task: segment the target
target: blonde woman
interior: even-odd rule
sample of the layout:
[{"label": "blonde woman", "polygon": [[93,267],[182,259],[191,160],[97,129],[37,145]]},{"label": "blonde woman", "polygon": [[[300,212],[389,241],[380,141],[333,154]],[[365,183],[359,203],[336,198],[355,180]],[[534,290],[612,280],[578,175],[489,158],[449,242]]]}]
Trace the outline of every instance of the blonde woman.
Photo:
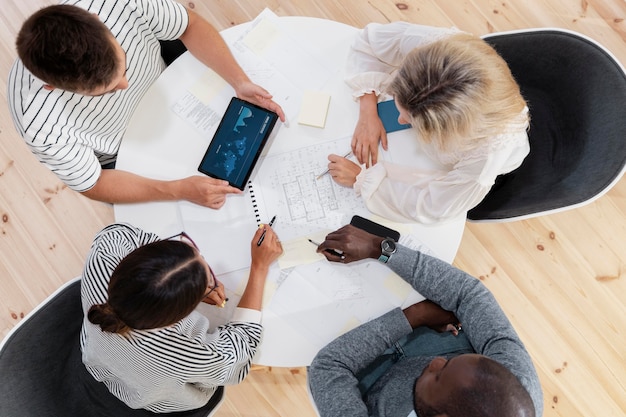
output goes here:
[{"label": "blonde woman", "polygon": [[[329,170],[334,180],[340,185],[352,187],[361,195],[370,211],[394,221],[429,223],[442,222],[462,215],[479,203],[489,191],[498,175],[510,172],[518,167],[529,152],[527,130],[529,122],[528,109],[506,63],[488,44],[478,37],[453,29],[437,28],[401,22],[386,24],[370,24],[362,30],[353,45],[349,56],[347,82],[360,106],[359,118],[352,138],[352,152],[361,165],[336,155],[329,155]],[[377,113],[377,102],[392,96],[400,112],[399,123],[412,125],[423,152],[443,168],[429,171],[417,166],[401,166],[378,161],[379,141],[385,151],[390,146],[382,123]]]}]

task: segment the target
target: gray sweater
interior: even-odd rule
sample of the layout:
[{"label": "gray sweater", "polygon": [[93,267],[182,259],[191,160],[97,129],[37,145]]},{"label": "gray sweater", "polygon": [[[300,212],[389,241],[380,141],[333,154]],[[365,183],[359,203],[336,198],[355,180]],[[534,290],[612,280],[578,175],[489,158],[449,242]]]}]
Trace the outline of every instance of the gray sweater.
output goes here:
[{"label": "gray sweater", "polygon": [[[334,416],[342,417],[373,416],[407,417],[413,409],[413,391],[415,380],[433,357],[404,358],[395,364],[372,387],[364,400],[361,396],[355,375],[400,338],[413,331],[402,311],[398,308],[339,337],[320,351],[309,368],[308,378],[312,395],[321,417]],[[398,252],[391,257],[388,266],[426,298],[435,302],[445,309],[454,312],[463,325],[463,329],[475,351],[496,360],[510,370],[528,391],[534,403],[537,417],[542,416],[543,399],[541,386],[530,356],[507,318],[490,292],[480,281],[440,260],[400,246]]]}]

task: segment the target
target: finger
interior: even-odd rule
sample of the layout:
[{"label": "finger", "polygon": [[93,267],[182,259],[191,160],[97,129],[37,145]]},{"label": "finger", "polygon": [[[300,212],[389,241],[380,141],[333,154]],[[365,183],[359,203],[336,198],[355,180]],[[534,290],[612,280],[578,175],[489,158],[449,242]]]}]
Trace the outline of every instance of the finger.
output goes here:
[{"label": "finger", "polygon": [[377,148],[373,148],[371,151],[370,156],[371,165],[376,165],[377,163],[377,158],[378,150]]},{"label": "finger", "polygon": [[202,301],[208,304],[218,306],[222,305],[226,297],[225,296],[224,287],[223,289],[223,284],[219,283],[220,286],[213,291],[207,296]]},{"label": "finger", "polygon": [[273,101],[272,100],[270,110],[271,110],[278,114],[280,120],[288,127],[288,123],[282,107]]},{"label": "finger", "polygon": [[385,131],[383,131],[381,135],[381,143],[384,150],[388,150],[388,143],[387,136]]},{"label": "finger", "polygon": [[213,201],[213,202],[209,204],[209,208],[216,209],[216,210],[219,209],[224,206],[225,202],[225,199],[220,200],[222,201]]},{"label": "finger", "polygon": [[225,191],[225,194],[239,194],[243,193],[243,191],[235,187],[229,186],[228,185]]}]

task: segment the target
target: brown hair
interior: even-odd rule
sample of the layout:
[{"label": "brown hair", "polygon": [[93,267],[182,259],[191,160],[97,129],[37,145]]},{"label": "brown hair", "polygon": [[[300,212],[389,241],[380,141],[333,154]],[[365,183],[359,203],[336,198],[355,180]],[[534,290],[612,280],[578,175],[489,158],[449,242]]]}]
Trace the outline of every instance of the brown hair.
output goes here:
[{"label": "brown hair", "polygon": [[88,92],[109,85],[113,80],[120,65],[112,39],[114,39],[108,28],[93,14],[76,6],[66,5],[55,5],[40,9],[26,20],[19,31],[16,42],[18,56],[29,71],[46,83],[62,89],[74,92]]},{"label": "brown hair", "polygon": [[506,63],[491,46],[478,37],[468,34],[457,34],[427,45],[416,48],[407,55],[389,87],[399,105],[408,112],[412,126],[417,130],[419,137],[429,143],[433,141],[443,150],[471,147],[472,142],[500,132],[507,123],[518,117],[526,104],[520,93],[519,88]]},{"label": "brown hair", "polygon": [[89,310],[87,316],[90,322],[100,326],[103,331],[123,334],[132,329],[152,329],[171,325],[189,315],[202,300],[207,287],[208,279],[203,258],[189,245],[183,242],[166,240],[154,242],[136,249],[124,258],[115,269],[109,281],[107,303],[94,305]]}]

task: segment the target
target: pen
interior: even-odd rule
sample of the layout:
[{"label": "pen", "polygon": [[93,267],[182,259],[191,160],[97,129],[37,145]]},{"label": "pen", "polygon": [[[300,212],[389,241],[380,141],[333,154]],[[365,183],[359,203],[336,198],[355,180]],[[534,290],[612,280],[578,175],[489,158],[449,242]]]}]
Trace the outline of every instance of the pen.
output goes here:
[{"label": "pen", "polygon": [[[329,171],[329,169],[326,169],[325,171],[320,174],[316,177],[316,180],[320,179],[322,176],[326,175]],[[349,157],[352,153],[352,151],[350,151],[344,155],[343,154],[343,158],[345,158]]]},{"label": "pen", "polygon": [[[343,252],[332,249],[326,249],[324,250],[338,257],[343,260],[344,258],[345,260],[345,254],[344,256]],[[319,247],[320,244],[316,242],[311,239],[308,239],[309,242]]]},{"label": "pen", "polygon": [[[264,240],[267,229],[264,229],[264,230],[257,243],[257,246],[260,246]],[[276,218],[276,215],[274,215],[268,224],[268,225],[270,228],[273,224]]]}]

